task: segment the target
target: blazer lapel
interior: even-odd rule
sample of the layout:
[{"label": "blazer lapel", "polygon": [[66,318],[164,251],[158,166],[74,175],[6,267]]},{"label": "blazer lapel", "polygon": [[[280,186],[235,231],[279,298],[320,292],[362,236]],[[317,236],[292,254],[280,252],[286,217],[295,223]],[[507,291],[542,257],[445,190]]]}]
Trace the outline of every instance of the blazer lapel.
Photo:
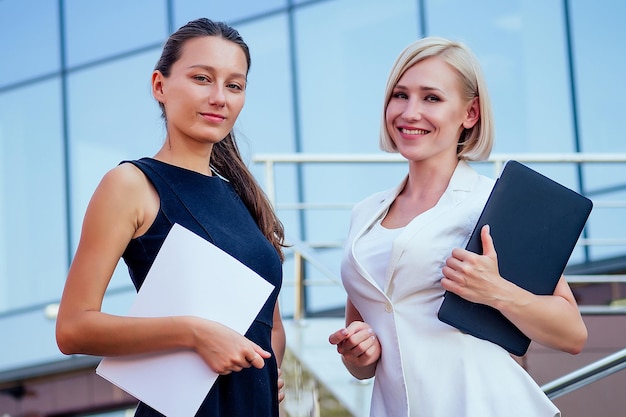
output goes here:
[{"label": "blazer lapel", "polygon": [[[392,297],[394,288],[395,270],[397,265],[408,246],[415,237],[421,230],[434,222],[445,221],[446,215],[457,206],[463,202],[470,194],[478,178],[478,174],[469,165],[466,161],[460,160],[451,178],[448,186],[434,207],[421,214],[416,217],[406,226],[404,231],[394,240],[392,247],[390,260],[386,272],[385,280],[386,284],[384,289],[387,296]],[[388,204],[390,205],[395,195]]]},{"label": "blazer lapel", "polygon": [[408,178],[408,175],[397,187],[384,194],[378,201],[373,203],[378,205],[372,207],[372,213],[362,225],[362,226],[351,241],[349,251],[350,249],[350,255],[359,274],[364,278],[373,286],[383,292],[385,290],[380,288],[380,287],[376,281],[362,265],[359,260],[355,250],[356,243],[375,223],[389,208],[392,203],[403,188]]}]

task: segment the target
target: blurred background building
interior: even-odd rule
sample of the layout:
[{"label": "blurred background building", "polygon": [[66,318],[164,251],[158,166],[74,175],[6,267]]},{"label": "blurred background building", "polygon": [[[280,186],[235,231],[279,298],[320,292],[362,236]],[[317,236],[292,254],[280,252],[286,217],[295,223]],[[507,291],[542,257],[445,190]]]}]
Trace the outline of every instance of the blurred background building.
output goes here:
[{"label": "blurred background building", "polygon": [[[98,358],[62,356],[54,340],[55,310],[78,239],[86,205],[101,176],[121,161],[154,155],[165,137],[159,109],[150,92],[150,76],[166,36],[188,21],[200,17],[226,21],[238,29],[251,48],[252,58],[246,104],[236,127],[241,150],[261,183],[268,187],[289,236],[306,244],[329,270],[338,275],[340,245],[347,231],[350,206],[373,192],[398,184],[407,167],[382,161],[357,164],[345,161],[277,164],[273,179],[269,181],[263,162],[281,155],[385,156],[378,149],[378,134],[383,92],[388,72],[399,52],[413,40],[428,35],[442,36],[468,43],[482,62],[495,110],[497,136],[494,155],[625,155],[626,151],[622,122],[626,101],[625,65],[626,3],[620,0],[474,0],[130,0],[0,0],[0,416],[121,416],[135,401],[92,374]],[[592,198],[597,204],[582,238],[598,243],[578,246],[568,269],[578,274],[618,274],[626,271],[625,206],[615,202],[626,200],[626,159],[621,162],[551,162],[535,166],[559,182]],[[346,296],[340,285],[310,285],[302,297],[302,307],[294,299],[294,286],[286,285],[280,300],[286,320],[302,309],[308,317],[340,316]],[[591,339],[585,355],[557,367],[549,377],[558,376],[625,345],[623,321],[613,315],[589,317],[590,329],[609,329],[606,338]],[[105,300],[104,310],[124,315],[135,295],[123,264],[119,265]],[[613,305],[623,297],[621,283],[576,286],[580,304]],[[580,409],[585,402],[611,403],[621,397],[603,388],[567,406]],[[533,366],[546,383],[539,371],[559,362],[546,355]],[[290,255],[285,265],[285,279],[293,281],[294,258]],[[493,177],[493,167],[479,167]]]}]

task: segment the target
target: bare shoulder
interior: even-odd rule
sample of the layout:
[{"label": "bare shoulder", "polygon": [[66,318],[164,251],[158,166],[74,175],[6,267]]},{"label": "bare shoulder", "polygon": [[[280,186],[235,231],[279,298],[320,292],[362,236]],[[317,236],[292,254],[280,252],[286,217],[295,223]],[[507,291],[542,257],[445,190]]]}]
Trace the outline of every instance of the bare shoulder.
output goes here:
[{"label": "bare shoulder", "polygon": [[128,163],[123,163],[110,170],[105,174],[94,192],[87,211],[87,217],[94,217],[102,224],[110,224],[120,222],[130,228],[134,229],[133,234],[140,228],[143,222],[144,213],[151,210],[152,205],[154,205],[154,191],[145,175],[135,165]]},{"label": "bare shoulder", "polygon": [[147,180],[145,176],[141,171],[141,170],[131,163],[122,163],[107,172],[102,179],[101,185],[105,187],[112,186],[117,189],[121,189],[121,191],[139,191],[146,186]]},{"label": "bare shoulder", "polygon": [[130,163],[124,163],[117,166],[106,173],[102,179],[96,190],[96,194],[104,194],[112,203],[117,202],[125,205],[130,204],[136,204],[140,205],[148,199],[152,192],[152,186],[147,178],[140,169]]}]

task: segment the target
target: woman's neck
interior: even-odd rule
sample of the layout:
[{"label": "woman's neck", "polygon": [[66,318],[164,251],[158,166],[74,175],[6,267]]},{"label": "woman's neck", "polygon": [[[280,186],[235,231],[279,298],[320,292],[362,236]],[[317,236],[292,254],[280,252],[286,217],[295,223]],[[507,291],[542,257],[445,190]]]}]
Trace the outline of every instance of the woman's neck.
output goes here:
[{"label": "woman's neck", "polygon": [[190,149],[184,146],[174,146],[166,140],[165,144],[162,147],[154,156],[154,158],[163,162],[197,172],[209,176],[213,175],[210,169],[210,161],[212,146],[205,146],[201,149]]},{"label": "woman's neck", "polygon": [[438,199],[446,189],[455,170],[458,163],[458,158],[453,161],[442,163],[431,163],[410,161],[408,178],[405,186],[402,192],[408,199],[417,201]]}]

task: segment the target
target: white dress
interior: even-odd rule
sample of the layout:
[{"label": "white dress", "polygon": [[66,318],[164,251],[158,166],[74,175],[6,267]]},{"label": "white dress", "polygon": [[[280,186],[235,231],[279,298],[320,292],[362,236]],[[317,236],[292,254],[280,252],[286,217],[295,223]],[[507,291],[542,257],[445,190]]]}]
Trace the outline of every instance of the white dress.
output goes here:
[{"label": "white dress", "polygon": [[375,269],[387,271],[384,277],[373,278],[361,261],[357,243],[384,215],[405,183],[392,190],[373,195],[357,205],[353,210],[350,230],[342,263],[342,279],[350,300],[376,333],[382,345],[382,356],[377,366],[371,405],[371,417],[559,417],[560,412],[523,368],[502,347],[463,333],[437,319],[437,313],[445,292],[440,283],[442,267],[453,248],[465,246],[495,181],[477,174],[466,162],[460,161],[449,184],[436,206],[413,219],[393,240],[387,267]]}]

